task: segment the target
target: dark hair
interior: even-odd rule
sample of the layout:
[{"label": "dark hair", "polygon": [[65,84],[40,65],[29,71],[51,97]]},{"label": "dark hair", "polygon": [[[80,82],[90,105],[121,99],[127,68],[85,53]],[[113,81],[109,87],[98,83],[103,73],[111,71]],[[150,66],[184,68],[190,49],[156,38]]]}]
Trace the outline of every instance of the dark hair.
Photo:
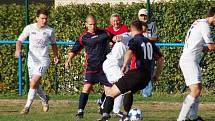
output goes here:
[{"label": "dark hair", "polygon": [[37,16],[38,18],[40,14],[43,14],[47,16],[49,15],[49,13],[47,9],[41,9],[37,10]]},{"label": "dark hair", "polygon": [[137,31],[142,31],[142,22],[138,20],[136,20],[132,22],[131,25],[131,26],[136,28]]},{"label": "dark hair", "polygon": [[213,17],[215,14],[215,7],[213,7],[208,11],[208,15],[207,16],[209,17]]}]

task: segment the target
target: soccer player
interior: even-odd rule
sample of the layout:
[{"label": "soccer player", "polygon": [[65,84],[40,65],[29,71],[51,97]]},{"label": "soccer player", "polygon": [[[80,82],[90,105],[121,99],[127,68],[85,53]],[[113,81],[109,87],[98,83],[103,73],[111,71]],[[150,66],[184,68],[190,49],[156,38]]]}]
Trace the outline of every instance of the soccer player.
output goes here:
[{"label": "soccer player", "polygon": [[186,36],[185,43],[181,57],[179,62],[181,70],[182,70],[186,85],[189,86],[190,92],[187,96],[184,101],[179,115],[177,121],[185,121],[187,116],[189,121],[203,121],[203,119],[197,115],[199,102],[199,97],[201,93],[202,87],[202,81],[201,72],[199,64],[203,50],[207,50],[211,51],[211,50],[215,51],[215,45],[211,38],[213,38],[211,33],[210,26],[215,26],[215,7],[214,7],[210,9],[206,18],[197,20],[192,24],[188,31]]},{"label": "soccer player", "polygon": [[105,59],[106,59],[106,55],[110,52],[109,45],[109,40],[112,39],[109,33],[102,29],[97,28],[96,25],[96,20],[93,15],[89,15],[86,17],[86,21],[85,23],[86,29],[81,35],[78,42],[77,41],[71,50],[68,54],[68,58],[66,62],[65,63],[65,67],[68,68],[73,58],[84,48],[85,48],[86,54],[85,75],[85,80],[84,85],[82,91],[80,95],[79,102],[78,113],[75,115],[79,118],[83,118],[84,113],[84,109],[87,103],[89,94],[94,84],[99,82],[104,85],[104,89],[106,90],[112,86],[112,84],[108,82],[107,78],[102,69],[102,65]]},{"label": "soccer player", "polygon": [[[126,74],[118,80],[111,88],[107,93],[106,95],[107,95],[106,99],[104,103],[104,108],[103,115],[101,121],[107,121],[110,117],[110,113],[113,107],[114,99],[116,97],[121,94],[123,94],[129,92],[135,93],[139,90],[143,89],[148,83],[151,78],[151,70],[150,66],[152,62],[153,57],[157,62],[157,69],[154,76],[153,77],[155,81],[159,79],[159,76],[162,69],[162,66],[164,62],[162,55],[156,45],[148,39],[142,35],[143,33],[142,26],[142,22],[138,21],[133,21],[131,24],[131,34],[133,37],[129,42],[128,46],[129,48],[126,53],[124,57],[124,61],[121,70]],[[126,69],[130,61],[133,54],[136,56],[137,68],[129,71],[125,73],[127,69]],[[124,116],[127,117],[127,114]]]},{"label": "soccer player", "polygon": [[[107,78],[109,82],[113,84],[117,82],[124,74],[121,72],[121,68],[123,64],[124,56],[124,55],[128,48],[128,43],[131,38],[133,38],[128,34],[130,33],[123,33],[123,34],[116,36],[113,39],[119,39],[118,42],[115,43],[111,51],[107,56],[107,59],[104,61],[103,66],[103,70],[106,75]],[[122,118],[123,116],[123,112],[120,111],[120,109],[122,101],[123,101],[124,107],[125,112],[129,112],[131,107],[132,106],[128,103],[132,102],[127,99],[131,99],[127,97],[131,96],[132,100],[133,98],[133,97],[131,93],[127,94],[126,93],[124,100],[123,99],[123,95],[122,94],[118,96],[114,99],[114,103],[113,110],[114,116],[119,116],[117,117]],[[114,40],[116,41],[118,40]]]},{"label": "soccer player", "polygon": [[21,50],[21,45],[24,40],[28,37],[29,37],[29,44],[28,61],[28,65],[30,80],[30,88],[28,94],[27,102],[24,108],[21,112],[21,114],[28,114],[30,107],[33,102],[35,95],[38,94],[42,101],[43,109],[44,112],[47,112],[49,109],[48,99],[45,93],[39,84],[42,76],[44,75],[49,66],[50,62],[48,49],[49,43],[50,42],[52,43],[52,47],[54,55],[54,62],[56,65],[59,61],[58,56],[58,49],[56,44],[54,43],[56,42],[55,33],[54,29],[46,25],[48,18],[48,11],[43,9],[41,9],[37,11],[37,16],[36,18],[37,22],[26,26],[23,31],[21,35],[19,37],[17,42],[16,43],[16,49],[15,56],[18,58],[20,56]]},{"label": "soccer player", "polygon": [[[157,27],[155,22],[151,21],[149,21],[148,16],[148,12],[147,10],[143,8],[144,9],[140,9],[138,13],[138,17],[140,21],[147,23],[147,32],[143,33],[147,35],[150,40],[155,42],[156,41],[158,40]],[[153,84],[152,83],[153,80],[150,80],[147,86],[142,90],[142,94],[144,97],[148,97],[152,95]],[[150,67],[154,68],[155,64],[154,64]],[[153,75],[153,72],[152,73]]]},{"label": "soccer player", "polygon": [[[127,26],[123,24],[122,25],[121,19],[119,14],[115,13],[113,13],[110,18],[110,23],[111,25],[106,28],[107,31],[113,35],[119,35],[129,31]],[[121,103],[122,105],[123,96],[121,95],[116,98],[115,99],[114,107],[113,110],[114,116],[122,116],[122,112],[120,111]],[[97,100],[97,105],[98,103],[101,109],[102,102],[104,101],[105,97],[105,93],[103,93],[101,99]],[[111,43],[112,46],[115,44]],[[119,45],[118,43],[117,45]],[[101,111],[100,112],[101,114]]]}]

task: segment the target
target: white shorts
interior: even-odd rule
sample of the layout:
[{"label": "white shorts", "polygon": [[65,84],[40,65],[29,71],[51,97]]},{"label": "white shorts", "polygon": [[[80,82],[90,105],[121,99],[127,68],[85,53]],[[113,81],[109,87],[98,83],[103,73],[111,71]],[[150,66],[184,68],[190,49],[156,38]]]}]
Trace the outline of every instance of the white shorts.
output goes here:
[{"label": "white shorts", "polygon": [[36,75],[43,76],[48,68],[50,66],[48,65],[42,65],[38,63],[36,63],[32,61],[28,61],[28,66],[29,76],[31,79],[32,75]]},{"label": "white shorts", "polygon": [[118,81],[123,75],[122,71],[121,73],[121,68],[120,68],[118,64],[117,66],[117,62],[105,60],[103,64],[103,70],[107,78],[110,83],[114,83]]},{"label": "white shorts", "polygon": [[179,63],[185,80],[186,85],[189,86],[195,84],[201,83],[202,79],[201,70],[198,62],[194,60],[180,59]]}]

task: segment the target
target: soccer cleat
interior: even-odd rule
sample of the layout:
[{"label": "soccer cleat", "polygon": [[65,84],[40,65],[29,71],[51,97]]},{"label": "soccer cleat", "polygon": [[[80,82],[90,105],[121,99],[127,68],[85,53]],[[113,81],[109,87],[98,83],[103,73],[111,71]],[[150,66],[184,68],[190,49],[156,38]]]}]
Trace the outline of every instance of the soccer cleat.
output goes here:
[{"label": "soccer cleat", "polygon": [[49,98],[47,94],[46,96],[46,101],[44,102],[42,102],[43,110],[44,112],[48,112],[49,108],[49,103],[48,105]]},{"label": "soccer cleat", "polygon": [[128,115],[123,115],[123,117],[121,117],[119,121],[129,121],[129,119]]},{"label": "soccer cleat", "polygon": [[84,112],[78,112],[75,116],[78,118],[83,118]]},{"label": "soccer cleat", "polygon": [[109,120],[110,116],[103,116],[102,118],[97,120],[98,121],[109,121],[108,118]]},{"label": "soccer cleat", "polygon": [[28,114],[29,113],[29,109],[30,108],[26,107],[25,108],[24,107],[20,113],[21,114]]}]

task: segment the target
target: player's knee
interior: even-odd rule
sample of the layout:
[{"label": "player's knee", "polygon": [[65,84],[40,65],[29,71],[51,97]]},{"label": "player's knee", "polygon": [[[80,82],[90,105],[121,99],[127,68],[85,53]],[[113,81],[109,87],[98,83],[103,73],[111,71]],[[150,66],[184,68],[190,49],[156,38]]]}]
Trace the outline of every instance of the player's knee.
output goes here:
[{"label": "player's knee", "polygon": [[90,93],[91,89],[92,89],[92,85],[90,84],[85,84],[82,90],[83,93]]}]

